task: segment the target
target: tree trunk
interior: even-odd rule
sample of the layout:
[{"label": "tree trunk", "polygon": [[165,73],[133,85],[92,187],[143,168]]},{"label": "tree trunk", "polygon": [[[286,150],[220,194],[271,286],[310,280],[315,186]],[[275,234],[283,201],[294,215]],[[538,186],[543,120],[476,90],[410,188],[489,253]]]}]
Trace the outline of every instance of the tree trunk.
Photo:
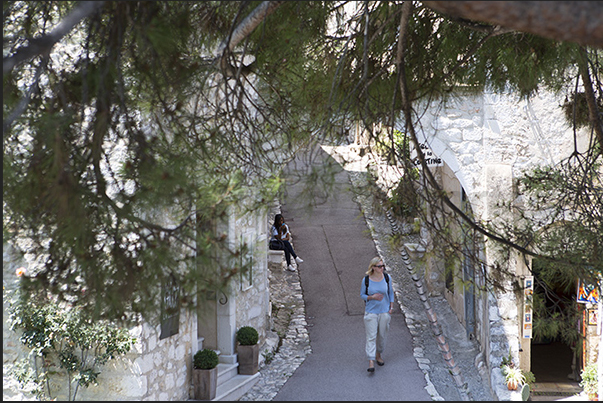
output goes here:
[{"label": "tree trunk", "polygon": [[603,26],[600,22],[603,12],[599,1],[487,1],[423,1],[426,6],[444,14],[476,21],[489,23],[559,41],[576,42],[583,45],[593,46],[599,48],[603,47]]}]

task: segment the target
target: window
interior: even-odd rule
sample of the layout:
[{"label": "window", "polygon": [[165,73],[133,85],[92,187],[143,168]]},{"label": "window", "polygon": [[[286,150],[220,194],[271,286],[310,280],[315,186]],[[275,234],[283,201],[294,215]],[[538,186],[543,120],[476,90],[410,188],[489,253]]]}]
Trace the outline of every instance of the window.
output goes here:
[{"label": "window", "polygon": [[[241,269],[240,274],[240,278],[241,290],[245,290],[250,289],[253,285],[253,276],[254,260],[253,256],[254,252],[253,248],[248,248],[248,244],[245,243],[242,234],[240,240],[240,260],[239,264]],[[248,268],[244,273],[242,268]]]},{"label": "window", "polygon": [[179,333],[179,316],[180,312],[179,293],[179,287],[174,275],[170,274],[168,278],[162,283],[162,297],[163,295],[161,311],[161,329],[160,340],[174,335]]}]

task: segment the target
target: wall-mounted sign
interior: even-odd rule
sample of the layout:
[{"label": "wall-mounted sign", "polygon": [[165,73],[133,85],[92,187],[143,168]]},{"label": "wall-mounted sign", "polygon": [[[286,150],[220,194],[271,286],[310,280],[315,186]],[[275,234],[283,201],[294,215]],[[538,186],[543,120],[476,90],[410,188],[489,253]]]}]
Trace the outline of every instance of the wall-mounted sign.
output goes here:
[{"label": "wall-mounted sign", "polygon": [[[428,146],[424,143],[420,143],[419,147],[423,155],[424,155],[425,161],[428,167],[439,166],[443,166],[443,162],[440,157],[436,156]],[[417,153],[413,143],[411,141],[410,146],[410,156],[412,160],[415,165],[420,167],[420,161],[418,157],[418,153]]]},{"label": "wall-mounted sign", "polygon": [[530,339],[532,338],[532,323],[533,317],[532,310],[534,283],[534,276],[526,276],[524,279],[524,308],[522,328],[523,328],[523,338]]},{"label": "wall-mounted sign", "polygon": [[587,303],[598,304],[600,296],[599,295],[599,285],[589,284],[585,283],[579,279],[578,281],[577,294],[577,303]]},{"label": "wall-mounted sign", "polygon": [[598,321],[597,314],[598,309],[588,309],[588,325],[597,325]]}]

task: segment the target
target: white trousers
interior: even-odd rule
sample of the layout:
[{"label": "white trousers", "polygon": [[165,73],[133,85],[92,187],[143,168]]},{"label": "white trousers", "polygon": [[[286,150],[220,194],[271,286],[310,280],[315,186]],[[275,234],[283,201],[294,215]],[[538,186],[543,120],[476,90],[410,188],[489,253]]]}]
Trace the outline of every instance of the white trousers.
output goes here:
[{"label": "white trousers", "polygon": [[364,318],[366,337],[366,354],[369,360],[375,360],[377,351],[382,354],[385,348],[387,333],[389,330],[391,315],[387,312],[379,314],[371,313],[365,313]]}]

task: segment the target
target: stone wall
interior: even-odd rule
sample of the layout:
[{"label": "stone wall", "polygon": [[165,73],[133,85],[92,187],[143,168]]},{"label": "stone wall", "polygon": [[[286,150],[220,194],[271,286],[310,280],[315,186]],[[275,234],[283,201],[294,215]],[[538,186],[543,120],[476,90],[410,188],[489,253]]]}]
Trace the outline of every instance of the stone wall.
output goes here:
[{"label": "stone wall", "polygon": [[268,233],[266,213],[247,217],[239,222],[237,227],[241,229],[241,235],[252,248],[253,264],[253,271],[250,276],[243,276],[238,285],[236,308],[236,328],[238,329],[243,326],[253,326],[258,332],[262,341],[270,330],[269,316],[270,304],[270,295],[267,269]]},{"label": "stone wall", "polygon": [[[3,400],[38,400],[22,392],[21,393],[17,380],[8,374],[14,365],[22,358],[27,357],[27,352],[25,348],[19,340],[19,335],[15,332],[9,329],[9,320],[6,303],[3,297]],[[3,247],[3,296],[8,292],[12,292],[17,288],[18,280],[16,273],[17,268],[24,266],[23,261],[15,250],[4,244]]]},{"label": "stone wall", "polygon": [[193,317],[182,309],[180,317],[179,333],[170,337],[159,340],[160,328],[146,324],[135,327],[129,331],[138,341],[133,350],[123,359],[105,366],[99,378],[99,385],[81,391],[81,400],[133,400],[156,401],[177,401],[189,399],[193,349]]},{"label": "stone wall", "polygon": [[[431,104],[422,119],[421,139],[452,171],[467,194],[474,216],[483,222],[514,221],[515,217],[510,216],[498,207],[501,201],[513,202],[517,196],[514,190],[514,182],[525,170],[541,165],[554,165],[571,154],[574,146],[572,130],[565,121],[560,109],[562,95],[549,93],[543,91],[530,100],[523,100],[511,94],[496,94],[488,93],[478,96],[465,96],[453,99],[442,108]],[[477,337],[484,350],[486,360],[491,370],[491,384],[496,385],[501,382],[500,363],[510,353],[516,363],[520,363],[521,336],[519,327],[522,304],[513,291],[512,278],[505,286],[507,291],[482,296],[477,304]],[[511,263],[505,268],[519,276],[525,274],[525,269],[519,260]],[[484,255],[489,264],[502,261],[495,250],[488,248]],[[578,133],[579,147],[585,148],[585,133]],[[506,391],[495,388],[501,401],[508,397]],[[456,303],[454,307],[461,321],[465,317]]]},{"label": "stone wall", "polygon": [[[422,119],[422,125],[425,131],[418,133],[421,138],[453,171],[468,195],[474,212],[480,216],[487,217],[492,215],[487,205],[489,194],[493,189],[487,187],[485,181],[488,167],[495,169],[505,166],[509,168],[509,174],[513,177],[519,176],[524,170],[537,165],[551,165],[568,156],[573,150],[573,133],[560,112],[561,95],[543,92],[529,101],[522,100],[511,94],[486,94],[478,96],[466,96],[455,98],[447,103],[445,108],[440,108],[436,105],[430,105]],[[502,189],[508,198],[512,196],[511,189]],[[580,146],[583,150],[586,142],[579,136]]]},{"label": "stone wall", "polygon": [[[192,362],[192,357],[199,347],[197,343],[197,317],[183,309],[180,315],[179,333],[159,341],[160,327],[155,328],[146,323],[130,329],[130,333],[139,340],[129,354],[102,367],[98,385],[78,390],[78,399],[89,400],[188,400],[190,395]],[[267,337],[273,338],[270,329],[270,300],[267,271],[267,234],[266,213],[236,217],[229,229],[229,236],[234,242],[245,242],[250,246],[253,269],[251,275],[242,275],[231,283],[231,293],[228,297],[234,299],[235,311],[235,328],[231,334],[222,336],[230,339],[221,342],[234,345],[236,329],[248,325],[257,329],[260,335],[260,343],[264,344]],[[27,351],[18,339],[19,335],[5,326],[3,330],[4,380],[4,400],[24,400],[32,398],[19,391],[18,383],[8,373],[8,369],[23,357],[27,357]],[[12,248],[5,244],[3,252],[4,289],[15,289],[18,279],[15,274],[16,268],[27,265]],[[56,394],[61,398],[66,398],[63,386],[57,386]],[[4,306],[4,324],[8,320],[6,310]],[[64,378],[59,384],[66,385]]]},{"label": "stone wall", "polygon": [[[130,329],[130,334],[137,338],[137,342],[128,354],[101,366],[97,385],[78,389],[77,400],[147,400],[151,401],[188,400],[193,349],[193,334],[197,335],[195,318],[182,309],[180,317],[179,333],[159,341],[160,327],[153,327],[147,324],[142,324]],[[3,329],[3,400],[37,400],[33,397],[21,391],[17,382],[10,374],[10,370],[17,361],[27,357],[29,351],[19,340],[19,333],[9,329],[6,305],[3,305],[3,317],[5,325]],[[3,246],[3,285],[5,290],[15,290],[19,278],[15,274],[16,269],[26,265],[19,257],[18,253],[7,245]],[[53,396],[59,400],[67,400],[67,385],[65,377],[59,377],[57,382],[52,384]]]}]

